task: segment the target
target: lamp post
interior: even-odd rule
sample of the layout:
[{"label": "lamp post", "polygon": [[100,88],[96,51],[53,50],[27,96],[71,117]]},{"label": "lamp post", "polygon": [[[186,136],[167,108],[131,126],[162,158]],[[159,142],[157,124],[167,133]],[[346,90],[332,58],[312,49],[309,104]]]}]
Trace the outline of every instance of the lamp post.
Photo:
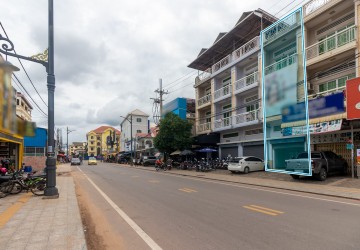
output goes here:
[{"label": "lamp post", "polygon": [[6,55],[29,61],[35,62],[41,64],[46,67],[47,77],[48,99],[48,152],[46,162],[46,188],[44,194],[46,198],[58,198],[59,196],[58,190],[56,187],[56,159],[54,153],[55,140],[54,139],[54,98],[55,86],[54,63],[54,35],[53,12],[53,0],[48,0],[48,48],[43,54],[39,54],[31,57],[28,57],[20,55],[15,52],[13,43],[7,38],[0,36],[0,42],[2,43],[0,47],[0,52]]},{"label": "lamp post", "polygon": [[127,117],[121,116],[120,117],[125,119],[126,120],[130,123],[130,127],[131,139],[131,156],[133,159],[133,136],[132,127],[133,129],[132,120],[132,114],[130,114],[130,121]]},{"label": "lamp post", "polygon": [[74,130],[69,130],[67,126],[67,157],[68,159],[69,157],[69,153],[68,152],[69,152],[68,137],[69,133],[76,131]]}]

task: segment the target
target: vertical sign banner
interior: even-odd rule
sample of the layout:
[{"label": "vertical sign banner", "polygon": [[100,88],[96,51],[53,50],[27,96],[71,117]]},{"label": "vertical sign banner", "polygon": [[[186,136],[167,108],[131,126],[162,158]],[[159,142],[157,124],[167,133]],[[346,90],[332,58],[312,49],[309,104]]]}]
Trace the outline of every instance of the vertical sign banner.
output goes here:
[{"label": "vertical sign banner", "polygon": [[[357,165],[360,165],[360,149],[357,149]],[[359,176],[359,173],[358,174]]]},{"label": "vertical sign banner", "polygon": [[347,80],[346,85],[346,104],[347,120],[349,120],[360,119],[360,77],[349,80]]},{"label": "vertical sign banner", "polygon": [[[273,24],[261,32],[262,81],[263,119],[265,167],[266,171],[311,176],[312,172],[311,165],[309,122],[309,114],[307,92],[305,49],[302,7]],[[296,120],[296,124],[302,128],[303,132],[297,133],[283,134],[281,128],[284,123],[291,122],[291,119]]]}]

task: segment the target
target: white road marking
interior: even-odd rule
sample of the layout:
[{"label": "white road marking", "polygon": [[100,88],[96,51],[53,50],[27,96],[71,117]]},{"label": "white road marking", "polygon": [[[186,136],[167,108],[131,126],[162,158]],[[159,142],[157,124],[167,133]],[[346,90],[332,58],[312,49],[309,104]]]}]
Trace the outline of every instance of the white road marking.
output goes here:
[{"label": "white road marking", "polygon": [[151,249],[158,250],[162,250],[162,248],[147,234],[120,208],[101,190],[79,167],[77,167],[78,169],[87,179],[94,187],[103,197],[118,214],[126,221],[129,225],[146,243]]},{"label": "white road marking", "polygon": [[[156,174],[162,174],[175,177],[189,179],[196,180],[204,182],[213,183],[229,186],[241,188],[256,190],[274,193],[280,194],[305,198],[318,200],[330,202],[343,204],[355,206],[360,206],[360,202],[359,204],[352,203],[333,200],[302,195],[298,194],[293,194],[279,191],[269,190],[268,190],[264,188],[259,188],[255,187],[245,186],[243,186],[247,184],[240,184],[242,183],[236,184],[224,183],[223,181],[219,180],[207,180],[198,178],[191,176],[179,176],[181,175],[162,173],[156,172]],[[265,188],[274,189],[280,189],[282,188],[272,187],[267,187]],[[153,173],[155,173],[148,170],[138,169],[137,170],[145,171]],[[315,195],[322,196],[326,196],[326,194],[313,194]],[[300,192],[302,191],[298,191],[294,190],[290,192]],[[339,197],[339,199],[348,199],[350,198],[345,198]],[[247,185],[251,185],[253,184],[249,184]]]}]

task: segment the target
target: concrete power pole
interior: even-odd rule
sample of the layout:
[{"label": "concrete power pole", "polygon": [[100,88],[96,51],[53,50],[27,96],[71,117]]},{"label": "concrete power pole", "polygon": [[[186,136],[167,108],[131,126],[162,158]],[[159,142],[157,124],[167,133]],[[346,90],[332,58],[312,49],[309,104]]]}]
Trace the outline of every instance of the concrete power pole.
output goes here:
[{"label": "concrete power pole", "polygon": [[[154,105],[155,107],[153,117],[154,115],[154,121],[157,125],[159,124],[163,114],[163,95],[169,94],[168,93],[168,91],[164,90],[162,87],[162,80],[160,77],[159,82],[159,89],[155,90],[155,93],[159,94],[159,98],[150,98],[154,100]],[[158,115],[158,106],[159,105],[160,112]]]}]

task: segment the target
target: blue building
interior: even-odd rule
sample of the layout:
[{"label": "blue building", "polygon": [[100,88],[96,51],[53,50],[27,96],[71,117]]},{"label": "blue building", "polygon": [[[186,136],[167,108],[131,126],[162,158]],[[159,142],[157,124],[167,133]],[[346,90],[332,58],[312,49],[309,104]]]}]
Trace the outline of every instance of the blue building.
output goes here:
[{"label": "blue building", "polygon": [[168,113],[171,112],[177,115],[182,119],[194,119],[195,117],[195,99],[188,98],[184,98],[180,97],[181,98],[177,98],[170,102],[165,104],[163,107],[163,112],[162,116],[163,116]]},{"label": "blue building", "polygon": [[35,136],[31,137],[24,137],[24,155],[27,156],[45,156],[47,143],[47,129],[43,128],[36,128],[35,131]]}]

